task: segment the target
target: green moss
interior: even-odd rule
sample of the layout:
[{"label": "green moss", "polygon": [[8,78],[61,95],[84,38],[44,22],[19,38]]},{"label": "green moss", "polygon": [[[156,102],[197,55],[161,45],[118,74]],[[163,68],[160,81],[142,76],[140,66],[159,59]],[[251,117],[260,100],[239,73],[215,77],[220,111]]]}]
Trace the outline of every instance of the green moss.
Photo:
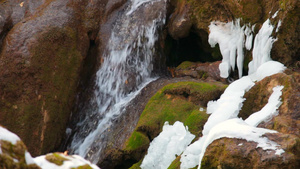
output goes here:
[{"label": "green moss", "polygon": [[171,164],[168,168],[169,169],[180,169],[180,164],[181,164],[180,160],[180,156],[178,156]]},{"label": "green moss", "polygon": [[208,117],[205,111],[199,111],[200,106],[193,102],[191,98],[185,98],[185,92],[187,92],[189,96],[187,97],[194,97],[200,95],[207,96],[207,98],[203,96],[204,100],[210,97],[211,93],[215,92],[221,94],[226,86],[216,83],[211,84],[209,83],[200,83],[188,81],[186,82],[181,82],[169,84],[165,86],[156,93],[148,102],[144,110],[141,115],[138,123],[133,133],[126,143],[125,148],[129,154],[133,154],[135,160],[139,161],[142,156],[138,158],[134,154],[141,154],[145,153],[151,140],[152,140],[160,133],[165,122],[168,121],[171,126],[174,122],[179,121],[183,122],[187,126],[189,127],[189,131],[195,135],[199,136],[204,125]]},{"label": "green moss", "polygon": [[143,134],[139,132],[135,131],[134,131],[128,141],[127,145],[126,150],[133,150],[146,145],[146,146],[150,144],[150,142],[148,138],[149,137],[147,137]]},{"label": "green moss", "polygon": [[139,161],[139,162],[131,166],[129,169],[141,169],[140,164],[141,166],[142,160]]},{"label": "green moss", "polygon": [[86,164],[87,165],[80,166],[76,168],[71,168],[74,169],[92,169],[92,167],[90,165]]},{"label": "green moss", "polygon": [[46,155],[45,159],[50,162],[55,164],[59,166],[63,165],[64,161],[68,161],[69,160],[61,156],[57,153],[52,153],[54,154],[50,154]]},{"label": "green moss", "polygon": [[186,69],[191,67],[195,65],[196,63],[188,61],[186,61],[182,62],[178,67],[177,65],[176,69]]},{"label": "green moss", "polygon": [[202,111],[202,112],[197,109],[198,110],[193,110],[192,112],[184,122],[185,125],[188,126],[189,126],[189,131],[190,131],[195,134],[197,135],[201,134],[202,129],[203,127],[203,123],[204,125],[209,115],[207,114],[205,113],[207,112]]}]

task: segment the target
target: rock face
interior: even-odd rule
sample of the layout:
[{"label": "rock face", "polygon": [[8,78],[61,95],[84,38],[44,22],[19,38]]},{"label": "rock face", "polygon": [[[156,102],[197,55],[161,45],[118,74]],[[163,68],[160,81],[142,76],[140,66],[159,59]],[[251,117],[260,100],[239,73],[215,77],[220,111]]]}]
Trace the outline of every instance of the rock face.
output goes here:
[{"label": "rock face", "polygon": [[219,61],[211,63],[207,62],[208,63],[197,63],[186,61],[182,63],[174,70],[174,77],[178,77],[191,76],[189,77],[205,80],[210,80],[221,81],[225,82],[225,79],[221,78],[220,76],[219,65],[221,62]]},{"label": "rock face", "polygon": [[[0,39],[2,43],[0,57],[0,94],[1,98],[0,105],[0,123],[19,135],[23,139],[29,150],[34,155],[41,154],[57,148],[60,144],[65,131],[66,126],[74,101],[81,70],[83,66],[83,61],[87,55],[89,47],[89,32],[92,39],[95,26],[90,24],[100,23],[94,20],[90,21],[82,17],[89,17],[80,12],[86,5],[88,9],[91,4],[80,2],[72,2],[60,0],[42,1],[36,3],[30,1],[0,1],[1,14],[0,21]],[[99,12],[100,10],[95,11],[91,10],[90,12]]]},{"label": "rock face", "polygon": [[246,101],[244,103],[239,116],[244,119],[253,113],[261,109],[268,101],[268,99],[272,92],[272,88],[278,85],[283,85],[284,87],[282,94],[282,104],[279,109],[279,114],[266,122],[262,122],[258,127],[266,128],[278,131],[278,133],[270,134],[265,134],[270,140],[275,142],[280,145],[285,152],[281,155],[275,155],[275,151],[265,151],[260,148],[256,148],[257,143],[253,142],[248,142],[244,140],[223,138],[215,141],[208,147],[202,162],[202,168],[299,168],[300,142],[299,127],[300,121],[299,114],[300,110],[299,103],[300,90],[299,83],[300,77],[299,73],[292,73],[286,71],[287,74],[283,73],[270,76],[259,82],[245,94]]},{"label": "rock face", "polygon": [[[196,32],[203,40],[207,42],[208,27],[211,21],[216,20],[226,22],[241,18],[243,23],[256,24],[256,34],[262,24],[266,19],[271,18],[272,24],[277,26],[280,19],[282,24],[277,33],[275,32],[276,26],[274,32],[275,36],[278,37],[278,41],[274,43],[274,47],[272,49],[272,58],[279,61],[287,66],[294,65],[300,60],[299,49],[298,47],[300,42],[299,27],[299,16],[296,14],[299,13],[299,1],[295,0],[282,0],[284,1],[268,0],[259,1],[257,0],[245,0],[241,1],[227,0],[218,0],[214,1],[206,0],[198,1],[200,0],[191,0],[189,1],[185,0],[181,1],[177,0],[172,0],[171,3],[173,5],[174,9],[170,17],[168,25],[168,32],[174,39],[183,38],[187,36],[189,32]],[[276,12],[278,11],[277,17],[272,18]]]}]

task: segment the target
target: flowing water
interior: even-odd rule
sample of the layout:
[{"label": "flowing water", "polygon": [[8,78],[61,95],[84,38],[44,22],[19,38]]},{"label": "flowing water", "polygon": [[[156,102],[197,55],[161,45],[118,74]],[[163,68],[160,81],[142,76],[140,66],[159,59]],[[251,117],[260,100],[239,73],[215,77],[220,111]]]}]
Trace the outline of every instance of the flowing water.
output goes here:
[{"label": "flowing water", "polygon": [[123,11],[120,12],[117,20],[115,21],[105,54],[102,56],[103,62],[96,75],[96,81],[94,94],[89,107],[85,108],[82,113],[85,113],[85,117],[76,125],[76,132],[69,147],[71,153],[78,154],[96,164],[103,149],[106,145],[105,138],[105,132],[109,131],[113,121],[123,113],[129,103],[139,92],[145,85],[152,81],[151,74],[153,67],[153,56],[155,53],[155,44],[158,38],[159,30],[165,22],[166,8],[166,0],[132,0]]}]

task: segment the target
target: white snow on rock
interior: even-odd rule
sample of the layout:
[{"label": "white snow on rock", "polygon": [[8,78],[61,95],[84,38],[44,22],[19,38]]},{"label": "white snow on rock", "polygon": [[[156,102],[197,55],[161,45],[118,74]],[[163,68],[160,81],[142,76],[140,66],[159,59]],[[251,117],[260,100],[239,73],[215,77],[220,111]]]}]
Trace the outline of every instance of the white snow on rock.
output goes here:
[{"label": "white snow on rock", "polygon": [[[281,91],[284,86],[278,86],[273,88],[273,92],[269,99],[268,104],[260,111],[255,113],[244,121],[241,119],[237,118],[237,113],[234,118],[234,116],[228,116],[226,110],[228,109],[224,109],[223,116],[211,116],[215,113],[212,113],[204,127],[207,129],[205,134],[203,130],[203,136],[198,140],[189,146],[183,153],[181,160],[181,169],[185,169],[192,168],[198,165],[201,166],[201,162],[207,146],[215,140],[223,137],[232,138],[238,138],[245,139],[248,141],[254,141],[258,143],[257,147],[261,147],[265,150],[275,150],[277,155],[281,155],[284,151],[275,143],[261,136],[266,133],[276,133],[276,131],[271,130],[267,129],[257,128],[256,127],[260,122],[268,120],[276,114],[277,110],[281,103],[280,101]],[[215,124],[208,131],[206,124]],[[214,109],[217,111],[220,106],[218,105],[213,105],[218,107],[218,108]],[[231,100],[228,100],[229,103],[235,101]],[[237,100],[235,104],[240,104]],[[223,103],[227,106],[229,104]],[[238,81],[242,79],[236,80]]]},{"label": "white snow on rock", "polygon": [[277,147],[281,147],[276,143],[271,141],[267,138],[266,137],[262,137],[263,134],[268,133],[277,133],[277,131],[261,128],[257,128],[253,126],[251,126],[241,119],[237,118],[233,118],[220,123],[210,130],[209,134],[208,135],[203,144],[201,144],[202,148],[201,155],[200,153],[198,168],[200,168],[202,159],[204,155],[205,151],[209,144],[211,144],[213,141],[223,137],[230,138],[236,138],[245,139],[248,141],[253,141],[258,143],[257,147],[259,147],[263,149],[264,150],[275,150],[276,152],[277,153],[274,153],[279,155],[285,151]]},{"label": "white snow on rock", "polygon": [[260,66],[254,73],[249,75],[250,78],[254,81],[259,81],[265,78],[265,77],[273,75],[278,73],[282,73],[286,68],[282,63],[275,61],[269,61],[260,65]]},{"label": "white snow on rock", "polygon": [[[91,166],[94,169],[98,169],[100,168],[79,156],[75,155],[70,156],[62,154],[63,153],[55,153],[66,159],[68,160],[64,161],[63,165],[59,166],[55,164],[50,162],[45,159],[46,155],[41,156],[34,158],[32,158],[32,157],[28,151],[25,151],[24,155],[26,163],[27,164],[36,164],[42,168],[43,169],[68,169],[75,168],[89,164],[87,165]],[[0,126],[0,140],[8,141],[14,145],[19,141],[21,141],[19,137],[15,134],[4,128]],[[18,163],[19,162],[18,160],[13,158],[14,162]],[[1,147],[1,143],[0,146],[0,154],[3,153]]]},{"label": "white snow on rock", "polygon": [[[93,168],[94,169],[98,169],[100,168],[93,164],[92,164],[88,161],[77,155],[73,155],[71,156],[65,155],[62,153],[55,153],[58,154],[62,157],[66,159],[68,159],[63,162],[62,166],[61,164],[60,166],[50,162],[47,160],[46,159],[46,155],[41,156],[34,158],[35,163],[43,169],[68,169],[77,168],[81,166],[87,165],[87,164]],[[52,154],[47,154],[50,155]]]},{"label": "white snow on rock", "polygon": [[283,86],[278,86],[273,88],[273,92],[269,99],[267,104],[259,111],[254,113],[248,117],[245,121],[248,125],[257,127],[256,126],[259,124],[264,121],[269,121],[272,117],[277,115],[278,113],[277,109],[278,109],[282,102],[280,97],[282,94],[281,90],[283,89]]},{"label": "white snow on rock", "polygon": [[165,169],[176,159],[176,155],[180,155],[183,151],[191,142],[195,137],[195,136],[188,131],[187,127],[184,127],[183,123],[176,121],[173,126],[166,122],[163,127],[163,131],[152,141],[148,150],[148,152],[143,161],[141,165],[141,169]]},{"label": "white snow on rock", "polygon": [[202,133],[205,135],[210,131],[210,129],[219,123],[226,120],[237,116],[240,110],[245,99],[243,97],[245,93],[246,92],[253,87],[255,83],[247,76],[245,76],[240,79],[235,81],[229,85],[221,96],[217,101],[209,101],[207,107],[207,113],[212,115],[209,116],[208,120],[204,126]]},{"label": "white snow on rock", "polygon": [[20,141],[20,138],[15,134],[4,128],[0,126],[0,140],[2,140],[10,142],[15,145],[17,142],[18,141]]}]

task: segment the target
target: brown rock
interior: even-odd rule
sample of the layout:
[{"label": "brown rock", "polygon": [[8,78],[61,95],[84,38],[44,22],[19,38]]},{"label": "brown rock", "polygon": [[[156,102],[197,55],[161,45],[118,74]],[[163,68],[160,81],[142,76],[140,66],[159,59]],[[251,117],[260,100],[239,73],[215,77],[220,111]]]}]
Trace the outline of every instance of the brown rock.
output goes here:
[{"label": "brown rock", "polygon": [[[86,56],[88,45],[88,38],[84,28],[80,25],[79,21],[74,14],[76,8],[68,5],[68,1],[57,0],[44,3],[35,14],[24,19],[13,27],[5,37],[0,56],[0,94],[1,98],[0,105],[0,123],[20,136],[28,147],[29,151],[34,155],[49,152],[59,146],[63,136],[75,96],[79,75],[82,65],[82,61]],[[26,1],[22,7],[26,8]]]}]

